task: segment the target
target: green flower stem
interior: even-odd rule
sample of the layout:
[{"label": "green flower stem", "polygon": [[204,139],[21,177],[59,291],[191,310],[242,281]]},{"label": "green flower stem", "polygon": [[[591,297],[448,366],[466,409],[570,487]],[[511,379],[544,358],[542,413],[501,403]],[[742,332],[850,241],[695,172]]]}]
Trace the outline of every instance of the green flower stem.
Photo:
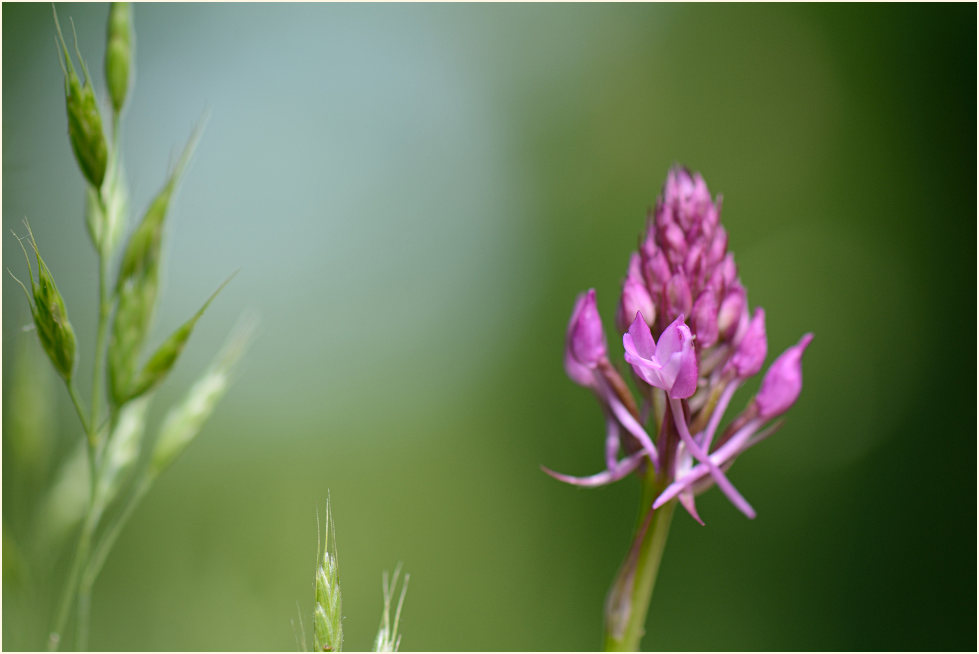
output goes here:
[{"label": "green flower stem", "polygon": [[644,480],[642,498],[633,544],[611,588],[606,608],[605,651],[638,651],[645,628],[648,609],[676,503],[672,501],[654,511],[651,510],[652,503],[665,487],[665,482],[660,480],[651,469]]}]

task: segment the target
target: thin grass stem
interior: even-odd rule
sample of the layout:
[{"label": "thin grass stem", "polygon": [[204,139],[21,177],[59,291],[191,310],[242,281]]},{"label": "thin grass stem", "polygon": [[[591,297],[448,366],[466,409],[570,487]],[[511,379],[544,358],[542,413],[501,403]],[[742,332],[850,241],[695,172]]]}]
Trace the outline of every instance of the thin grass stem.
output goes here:
[{"label": "thin grass stem", "polygon": [[47,647],[48,651],[57,651],[61,644],[61,637],[67,624],[72,605],[72,600],[75,596],[75,590],[83,570],[87,565],[92,539],[99,517],[95,511],[94,502],[90,502],[82,528],[69,574],[58,603],[58,608],[53,626],[49,634]]},{"label": "thin grass stem", "polygon": [[66,386],[74,407],[86,436],[86,448],[89,471],[90,487],[90,506],[94,499],[97,478],[96,461],[96,443],[93,431],[91,425],[84,414],[84,410],[73,381],[66,381]]},{"label": "thin grass stem", "polygon": [[76,389],[72,381],[67,381],[66,385],[68,392],[87,438],[89,442],[90,447],[94,447],[94,442],[92,436],[92,432],[89,421],[85,415],[84,410]]},{"label": "thin grass stem", "polygon": [[99,288],[99,315],[97,328],[93,374],[91,412],[91,422],[94,427],[99,424],[99,416],[105,355],[106,337],[111,308],[107,292],[108,258],[105,253],[100,251],[98,255],[99,261],[99,274],[98,278]]},{"label": "thin grass stem", "polygon": [[115,518],[98,541],[88,562],[81,580],[81,589],[87,588],[89,593],[96,580],[124,526],[150,488],[155,477],[148,474],[142,478],[141,482],[131,494],[124,508]]},{"label": "thin grass stem", "polygon": [[77,601],[78,603],[76,629],[76,649],[79,651],[87,651],[88,647],[87,643],[88,639],[91,601],[91,586],[86,587],[84,583],[80,583],[79,588]]}]

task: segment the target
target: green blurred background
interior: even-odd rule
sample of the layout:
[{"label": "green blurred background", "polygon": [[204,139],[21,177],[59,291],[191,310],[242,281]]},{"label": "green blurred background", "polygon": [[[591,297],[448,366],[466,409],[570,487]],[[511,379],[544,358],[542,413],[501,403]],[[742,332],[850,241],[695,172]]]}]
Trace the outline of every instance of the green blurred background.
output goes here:
[{"label": "green blurred background", "polygon": [[[780,434],[743,457],[731,477],[760,513],[746,521],[716,490],[701,497],[705,528],[677,514],[651,610],[644,647],[671,650],[971,650],[975,631],[972,398],[973,260],[976,8],[960,5],[186,5],[137,5],[137,74],[122,141],[135,211],[142,213],[201,114],[211,112],[207,130],[169,217],[157,341],[188,316],[230,271],[241,270],[200,324],[172,377],[159,391],[154,419],[194,380],[242,312],[258,313],[261,329],[231,391],[207,427],[136,512],[95,588],[90,645],[95,649],[296,650],[293,622],[311,609],[317,514],[330,491],[336,515],[348,649],[369,648],[381,610],[381,572],[401,561],[412,576],[403,618],[404,650],[588,650],[600,646],[603,597],[627,546],[639,492],[634,478],[597,491],[576,490],[545,477],[538,465],[584,475],[603,465],[603,424],[594,398],[565,378],[562,367],[564,331],[576,292],[594,286],[609,329],[630,251],[671,164],[688,164],[725,200],[723,216],[752,304],[767,308],[770,360],[807,330],[816,334],[805,360],[805,390]],[[94,343],[95,259],[84,232],[82,183],[70,151],[49,5],[3,5],[3,264],[23,277],[24,261],[10,231],[26,216],[65,298],[80,341],[83,396]],[[31,540],[40,492],[78,433],[70,402],[36,345],[24,296],[6,275],[3,284],[3,642],[5,649],[40,648],[66,560]],[[106,6],[65,5],[101,96]]]}]

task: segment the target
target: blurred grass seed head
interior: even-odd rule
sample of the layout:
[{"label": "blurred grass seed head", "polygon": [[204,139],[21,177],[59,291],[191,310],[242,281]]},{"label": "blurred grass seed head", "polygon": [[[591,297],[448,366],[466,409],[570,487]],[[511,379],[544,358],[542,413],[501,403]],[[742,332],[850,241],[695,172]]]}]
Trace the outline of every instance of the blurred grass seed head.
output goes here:
[{"label": "blurred grass seed head", "polygon": [[27,250],[18,236],[18,242],[23,250],[27,262],[33,296],[22,282],[10,272],[11,277],[21,286],[27,296],[35,327],[42,346],[60,376],[67,381],[71,379],[76,358],[76,338],[68,317],[64,301],[56,286],[52,274],[42,258],[29,224],[25,221],[38,269],[38,277],[35,281]]},{"label": "blurred grass seed head", "polygon": [[108,150],[96,99],[88,71],[77,44],[77,33],[75,36],[75,50],[84,75],[84,84],[82,84],[76,73],[55,12],[54,17],[59,43],[64,59],[62,69],[65,76],[65,89],[69,136],[73,151],[85,178],[94,188],[101,188],[105,175],[108,158]]},{"label": "blurred grass seed head", "polygon": [[144,377],[134,380],[137,363],[152,320],[159,288],[159,271],[164,223],[173,194],[199,139],[201,127],[197,128],[185,148],[180,160],[163,188],[151,203],[141,222],[130,238],[123,254],[116,289],[118,302],[110,340],[108,358],[110,391],[114,402],[119,405],[147,390],[154,382]]},{"label": "blurred grass seed head", "polygon": [[105,61],[105,72],[109,94],[115,114],[120,114],[125,103],[128,89],[132,79],[131,63],[133,58],[134,36],[132,9],[130,3],[112,3],[109,10],[107,47]]}]

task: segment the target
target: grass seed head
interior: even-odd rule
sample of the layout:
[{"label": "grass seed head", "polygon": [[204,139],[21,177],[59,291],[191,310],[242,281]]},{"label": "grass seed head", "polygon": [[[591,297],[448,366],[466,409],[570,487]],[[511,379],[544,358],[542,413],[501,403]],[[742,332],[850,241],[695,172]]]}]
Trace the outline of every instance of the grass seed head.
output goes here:
[{"label": "grass seed head", "polygon": [[245,320],[230,336],[227,343],[208,368],[190,389],[181,403],[171,408],[165,417],[151,455],[149,471],[151,475],[158,475],[180,455],[197,435],[230,385],[235,366],[249,346],[256,328],[254,320]]},{"label": "grass seed head", "polygon": [[131,388],[126,398],[127,402],[149,391],[161,382],[169,372],[184,348],[197,322],[217,295],[231,279],[229,278],[213,293],[199,310],[188,320],[170,335],[149,359],[139,374],[134,380]]},{"label": "grass seed head", "polygon": [[30,293],[24,284],[15,278],[27,295],[35,327],[42,346],[57,371],[66,381],[71,379],[76,358],[76,338],[67,313],[63,298],[57,288],[53,277],[40,254],[33,233],[25,221],[38,268],[37,280],[35,280],[29,257],[23,243],[19,241],[27,261],[31,287]]},{"label": "grass seed head", "polygon": [[334,523],[329,498],[327,498],[325,541],[321,563],[317,567],[315,579],[315,595],[313,619],[313,649],[318,652],[341,651],[343,638],[342,625],[342,600],[340,588]]},{"label": "grass seed head", "polygon": [[107,46],[105,64],[105,70],[108,89],[114,112],[118,115],[124,106],[129,86],[131,81],[134,37],[131,3],[123,2],[113,2],[110,8],[107,32]]},{"label": "grass seed head", "polygon": [[383,575],[382,580],[384,607],[379,628],[375,639],[374,652],[395,652],[399,650],[401,639],[399,631],[400,618],[407,590],[410,575],[404,575],[397,604],[392,619],[392,604],[395,592],[397,588],[401,571],[400,562],[395,569],[390,579],[386,571]]},{"label": "grass seed head", "polygon": [[104,179],[108,160],[108,151],[97,102],[86,66],[78,48],[76,35],[75,49],[84,77],[84,84],[79,78],[74,67],[55,11],[54,15],[58,44],[64,59],[63,70],[65,77],[65,88],[69,138],[80,169],[88,182],[96,188],[100,188]]},{"label": "grass seed head", "polygon": [[154,199],[125,247],[116,286],[117,309],[112,328],[108,355],[109,385],[111,398],[116,405],[121,405],[133,396],[133,386],[137,363],[153,317],[159,286],[159,275],[164,225],[171,199],[183,172],[196,145],[200,132],[199,128],[191,138],[173,172],[162,189]]}]

